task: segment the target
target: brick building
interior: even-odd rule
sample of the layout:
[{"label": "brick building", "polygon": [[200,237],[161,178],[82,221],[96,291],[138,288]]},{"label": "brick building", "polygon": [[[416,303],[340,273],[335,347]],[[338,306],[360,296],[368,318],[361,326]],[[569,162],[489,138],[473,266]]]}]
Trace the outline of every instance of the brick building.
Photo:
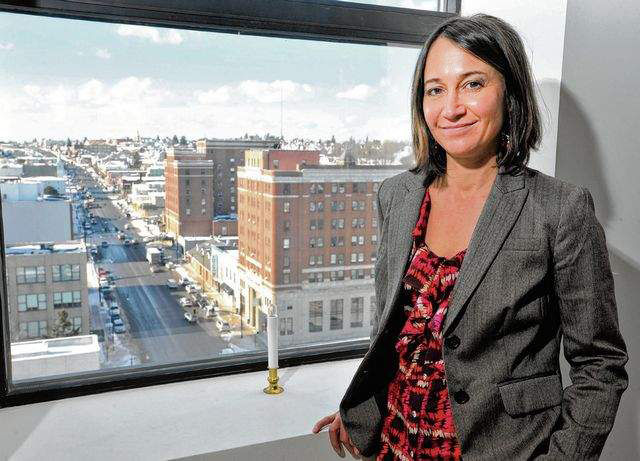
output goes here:
[{"label": "brick building", "polygon": [[275,147],[279,141],[243,140],[208,140],[204,139],[196,142],[196,150],[180,148],[170,148],[165,159],[165,176],[166,186],[165,209],[165,230],[175,235],[194,236],[204,236],[220,234],[232,235],[236,227],[234,223],[215,225],[213,220],[218,216],[235,216],[237,209],[236,180],[236,169],[244,164],[244,152],[248,149]]},{"label": "brick building", "polygon": [[275,304],[280,320],[280,340],[282,345],[318,342],[368,336],[370,331],[371,311],[375,305],[373,274],[377,245],[377,227],[376,192],[380,181],[403,171],[397,167],[354,165],[348,167],[318,164],[319,151],[249,150],[246,154],[245,166],[238,169],[238,263],[239,283],[236,302],[245,321],[263,331],[266,324],[266,315]]}]

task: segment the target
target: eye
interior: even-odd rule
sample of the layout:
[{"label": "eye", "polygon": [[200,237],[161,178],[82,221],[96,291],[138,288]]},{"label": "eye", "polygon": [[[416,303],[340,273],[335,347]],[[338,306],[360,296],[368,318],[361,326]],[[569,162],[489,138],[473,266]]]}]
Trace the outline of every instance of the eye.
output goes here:
[{"label": "eye", "polygon": [[[471,81],[466,84],[472,89],[478,89],[484,86],[484,82],[483,82],[479,80],[475,81]],[[476,86],[470,86],[472,85],[478,85]]]},{"label": "eye", "polygon": [[435,88],[431,88],[426,91],[426,93],[428,96],[432,96],[439,93],[434,93],[435,91],[440,90],[442,89],[436,87]]}]

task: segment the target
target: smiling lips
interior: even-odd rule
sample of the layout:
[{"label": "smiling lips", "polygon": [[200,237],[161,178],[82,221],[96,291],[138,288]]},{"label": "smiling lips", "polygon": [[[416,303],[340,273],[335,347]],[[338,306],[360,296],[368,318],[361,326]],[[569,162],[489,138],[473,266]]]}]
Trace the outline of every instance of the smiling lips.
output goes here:
[{"label": "smiling lips", "polygon": [[462,132],[466,130],[475,124],[475,120],[474,122],[463,124],[454,125],[446,127],[442,127],[442,129],[446,131],[449,134],[456,134]]}]

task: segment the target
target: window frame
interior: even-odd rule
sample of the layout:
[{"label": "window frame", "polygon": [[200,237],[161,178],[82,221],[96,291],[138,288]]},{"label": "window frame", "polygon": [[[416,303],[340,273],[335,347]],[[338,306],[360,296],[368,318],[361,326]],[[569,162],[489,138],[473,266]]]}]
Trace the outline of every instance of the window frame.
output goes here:
[{"label": "window frame", "polygon": [[[443,12],[327,0],[221,0],[214,2],[207,0],[116,0],[105,2],[90,0],[40,0],[36,2],[26,2],[19,0],[0,0],[0,11],[81,20],[228,33],[254,36],[288,38],[345,43],[419,48],[432,30],[448,18],[459,14],[461,0],[443,0]],[[16,387],[7,379],[11,374],[9,342],[10,337],[7,300],[5,242],[0,232],[0,270],[3,276],[0,290],[0,408],[133,388],[254,371],[265,371],[267,359],[266,352],[247,353],[223,359],[218,358],[116,371],[102,370],[71,380],[66,377],[44,379]],[[342,342],[318,346],[295,346],[279,351],[280,367],[363,357],[370,345],[370,340],[346,340]],[[345,192],[345,183],[339,183],[338,188],[341,194]],[[343,202],[340,211],[345,211]]]}]

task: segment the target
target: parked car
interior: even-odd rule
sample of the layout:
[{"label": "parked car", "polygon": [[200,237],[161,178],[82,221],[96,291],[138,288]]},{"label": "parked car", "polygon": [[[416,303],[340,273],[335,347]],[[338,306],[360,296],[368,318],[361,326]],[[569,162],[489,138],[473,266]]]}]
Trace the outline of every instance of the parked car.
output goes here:
[{"label": "parked car", "polygon": [[175,289],[179,287],[179,285],[177,281],[173,279],[168,279],[166,283],[167,287],[170,289]]},{"label": "parked car", "polygon": [[123,320],[120,318],[115,318],[112,322],[114,326],[120,325],[124,325]]},{"label": "parked car", "polygon": [[181,297],[179,301],[180,305],[184,307],[191,306],[193,305],[193,301],[190,299],[186,297]]},{"label": "parked car", "polygon": [[133,241],[130,239],[125,239],[124,241],[124,245],[126,246],[130,246],[131,245]]},{"label": "parked car", "polygon": [[102,241],[101,244],[102,247],[108,247],[108,245],[109,245],[107,241]]},{"label": "parked car", "polygon": [[157,273],[162,271],[162,266],[154,264],[155,265],[150,265],[150,271],[153,273]]},{"label": "parked car", "polygon": [[118,232],[117,234],[117,238],[120,240],[124,240],[125,238],[125,234],[121,232]]},{"label": "parked car", "polygon": [[140,242],[139,241],[138,239],[132,239],[132,245],[137,246],[138,246]]},{"label": "parked car", "polygon": [[190,323],[196,323],[197,321],[197,316],[191,312],[185,312],[184,314],[184,318]]},{"label": "parked car", "polygon": [[215,322],[215,325],[218,330],[222,333],[229,333],[231,330],[230,326],[228,322],[221,319],[222,318],[217,318]]},{"label": "parked car", "polygon": [[116,305],[115,307],[111,307],[109,310],[110,315],[113,316],[120,316],[120,311],[118,307]]},{"label": "parked car", "polygon": [[127,332],[125,327],[124,324],[116,324],[118,325],[114,325],[113,330],[114,332],[119,334]]}]

